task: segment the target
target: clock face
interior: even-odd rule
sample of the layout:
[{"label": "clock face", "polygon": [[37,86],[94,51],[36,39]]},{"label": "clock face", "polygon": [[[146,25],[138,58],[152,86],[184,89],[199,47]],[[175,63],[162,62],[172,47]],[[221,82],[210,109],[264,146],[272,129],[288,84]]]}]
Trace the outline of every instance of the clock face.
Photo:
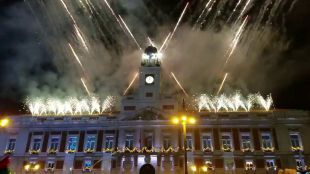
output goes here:
[{"label": "clock face", "polygon": [[154,77],[152,76],[148,76],[145,78],[145,82],[148,84],[152,84],[154,81]]}]

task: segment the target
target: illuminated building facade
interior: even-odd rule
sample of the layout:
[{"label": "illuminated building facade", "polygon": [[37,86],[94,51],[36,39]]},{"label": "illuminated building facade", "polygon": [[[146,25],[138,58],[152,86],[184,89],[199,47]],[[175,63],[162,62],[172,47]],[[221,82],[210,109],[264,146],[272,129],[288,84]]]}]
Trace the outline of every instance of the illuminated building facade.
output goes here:
[{"label": "illuminated building facade", "polygon": [[[184,108],[181,102],[172,97],[162,97],[160,88],[161,76],[160,62],[155,47],[149,47],[146,51],[139,71],[138,88],[122,98],[120,112],[98,115],[72,116],[34,116],[28,115],[10,116],[11,122],[10,126],[1,130],[0,141],[0,155],[11,154],[12,158],[12,170],[18,174],[29,173],[53,173],[57,174],[104,173],[137,173],[142,165],[148,163],[155,167],[157,173],[183,173],[184,167],[183,137],[181,127],[171,124],[171,116]],[[189,173],[275,173],[282,168],[299,169],[306,168],[310,163],[310,121],[309,112],[292,110],[274,110],[267,112],[209,112],[205,111],[190,113],[197,117],[196,125],[187,125],[186,146],[188,157],[188,167]]]}]

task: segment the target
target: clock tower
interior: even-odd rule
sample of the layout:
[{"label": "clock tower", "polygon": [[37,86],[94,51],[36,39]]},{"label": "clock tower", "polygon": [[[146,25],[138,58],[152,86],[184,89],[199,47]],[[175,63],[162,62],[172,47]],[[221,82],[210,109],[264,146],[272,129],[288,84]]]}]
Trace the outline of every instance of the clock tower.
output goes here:
[{"label": "clock tower", "polygon": [[134,114],[141,111],[146,110],[160,110],[170,112],[175,111],[176,107],[176,103],[174,99],[161,96],[161,75],[162,77],[161,68],[161,59],[162,55],[158,51],[156,47],[152,46],[148,46],[142,55],[141,65],[139,71],[138,80],[135,81],[137,87],[133,91],[132,93],[127,95],[123,96],[121,110],[125,114]]},{"label": "clock tower", "polygon": [[139,70],[139,84],[138,88],[139,92],[139,99],[144,101],[145,102],[155,102],[155,101],[160,99],[160,78],[161,74],[160,59],[160,55],[157,51],[156,47],[150,46],[145,49],[142,58],[141,66]]}]

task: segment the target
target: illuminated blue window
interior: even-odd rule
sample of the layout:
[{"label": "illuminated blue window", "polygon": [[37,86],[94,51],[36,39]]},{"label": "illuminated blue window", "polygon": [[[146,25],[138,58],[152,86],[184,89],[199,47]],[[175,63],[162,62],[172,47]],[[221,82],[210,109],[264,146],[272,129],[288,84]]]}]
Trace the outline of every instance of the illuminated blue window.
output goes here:
[{"label": "illuminated blue window", "polygon": [[86,148],[86,149],[90,150],[94,150],[95,149],[96,137],[95,135],[91,135],[87,137]]},{"label": "illuminated blue window", "polygon": [[73,150],[73,151],[77,150],[77,145],[78,137],[76,136],[70,136],[68,139],[68,143],[67,150]]}]

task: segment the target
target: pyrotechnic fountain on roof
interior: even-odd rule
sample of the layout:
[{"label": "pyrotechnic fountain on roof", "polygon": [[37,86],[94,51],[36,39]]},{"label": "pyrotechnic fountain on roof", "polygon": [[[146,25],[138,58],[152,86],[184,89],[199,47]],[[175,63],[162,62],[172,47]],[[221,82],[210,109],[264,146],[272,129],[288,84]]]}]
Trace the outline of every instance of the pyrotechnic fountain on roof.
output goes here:
[{"label": "pyrotechnic fountain on roof", "polygon": [[111,96],[108,96],[105,100],[101,101],[97,98],[95,97],[77,98],[69,97],[65,99],[49,98],[38,98],[28,99],[26,103],[28,108],[32,115],[36,116],[51,115],[57,115],[55,116],[64,115],[96,115],[111,112],[115,104],[115,98]]},{"label": "pyrotechnic fountain on roof", "polygon": [[241,95],[239,92],[234,92],[236,93],[232,95],[228,95],[224,94],[214,96],[207,94],[202,94],[197,97],[196,97],[195,101],[199,112],[205,110],[211,112],[249,112],[254,110],[265,111],[269,111],[273,103],[273,101],[270,94],[265,99],[262,95],[258,94],[250,94],[246,96]]}]

